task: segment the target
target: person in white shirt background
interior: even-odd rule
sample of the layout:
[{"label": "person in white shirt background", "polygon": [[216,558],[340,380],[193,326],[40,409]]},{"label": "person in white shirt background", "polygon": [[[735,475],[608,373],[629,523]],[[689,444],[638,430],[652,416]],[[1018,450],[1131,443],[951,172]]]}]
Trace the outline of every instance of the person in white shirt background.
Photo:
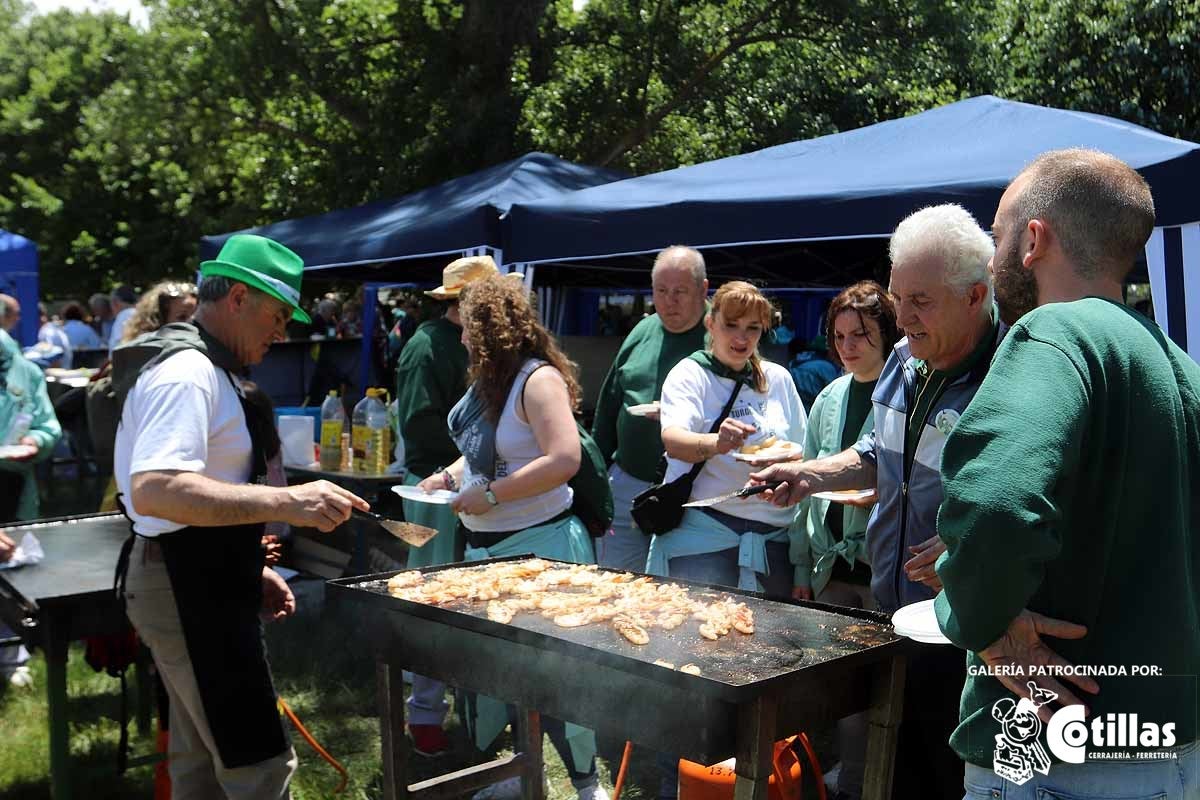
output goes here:
[{"label": "person in white shirt background", "polygon": [[109,298],[114,317],[107,343],[110,351],[122,342],[125,324],[133,314],[138,298],[132,288],[127,285],[120,285],[114,289]]}]

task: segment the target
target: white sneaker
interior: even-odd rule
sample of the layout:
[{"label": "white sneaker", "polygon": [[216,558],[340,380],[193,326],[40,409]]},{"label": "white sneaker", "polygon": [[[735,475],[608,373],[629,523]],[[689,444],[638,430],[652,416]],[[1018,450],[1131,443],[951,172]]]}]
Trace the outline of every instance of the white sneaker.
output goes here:
[{"label": "white sneaker", "polygon": [[[485,787],[474,794],[471,800],[521,800],[521,780],[519,776],[514,776]],[[548,796],[550,788],[548,779],[543,773],[543,786],[544,794]],[[606,796],[603,800],[607,800]]]},{"label": "white sneaker", "polygon": [[598,783],[578,789],[578,800],[609,800],[609,795],[605,788]]},{"label": "white sneaker", "polygon": [[32,688],[34,683],[34,679],[28,666],[23,665],[15,668],[9,678],[10,685],[17,688]]}]

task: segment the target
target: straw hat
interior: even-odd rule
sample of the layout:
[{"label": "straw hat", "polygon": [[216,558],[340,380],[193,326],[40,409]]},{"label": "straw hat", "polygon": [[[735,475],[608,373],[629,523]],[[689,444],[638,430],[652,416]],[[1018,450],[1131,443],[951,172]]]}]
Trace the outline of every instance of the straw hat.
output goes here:
[{"label": "straw hat", "polygon": [[[440,300],[450,300],[457,299],[462,289],[468,284],[499,273],[498,269],[492,257],[485,255],[460,258],[447,265],[443,271],[442,285],[435,289],[424,292],[427,296]],[[520,278],[521,273],[508,273],[509,276]]]}]

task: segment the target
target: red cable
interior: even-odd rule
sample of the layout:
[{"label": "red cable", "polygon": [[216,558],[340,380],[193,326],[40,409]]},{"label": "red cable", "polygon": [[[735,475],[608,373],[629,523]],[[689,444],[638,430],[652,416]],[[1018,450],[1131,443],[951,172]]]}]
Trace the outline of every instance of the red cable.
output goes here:
[{"label": "red cable", "polygon": [[288,705],[282,697],[277,697],[277,702],[280,708],[295,726],[307,743],[326,761],[341,774],[341,780],[333,794],[339,794],[344,790],[348,782],[348,771],[319,744]]},{"label": "red cable", "polygon": [[627,770],[632,748],[632,742],[626,740],[620,764],[614,784],[614,790],[611,800],[619,800],[626,777]]}]

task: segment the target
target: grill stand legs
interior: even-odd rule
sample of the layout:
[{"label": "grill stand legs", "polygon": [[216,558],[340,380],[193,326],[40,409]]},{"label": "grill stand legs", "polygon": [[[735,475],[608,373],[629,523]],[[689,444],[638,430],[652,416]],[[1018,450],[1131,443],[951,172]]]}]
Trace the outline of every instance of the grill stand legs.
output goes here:
[{"label": "grill stand legs", "polygon": [[380,705],[380,718],[384,800],[448,800],[462,796],[509,777],[520,776],[522,784],[522,800],[545,800],[543,777],[542,734],[539,712],[519,708],[516,736],[519,751],[513,755],[446,774],[414,784],[409,784],[408,763],[411,747],[405,734],[405,716],[402,669],[392,665],[383,657],[377,660],[377,692]]},{"label": "grill stand legs", "polygon": [[772,761],[776,728],[777,700],[769,696],[759,698],[740,707],[738,711],[734,800],[766,800],[769,778],[772,772]]},{"label": "grill stand legs", "polygon": [[895,656],[889,661],[882,662],[876,667],[872,690],[872,701],[868,714],[869,726],[862,800],[888,800],[891,796],[898,728],[902,714],[906,665],[905,656]]},{"label": "grill stand legs", "polygon": [[385,800],[405,800],[408,796],[407,765],[410,747],[405,734],[405,703],[404,699],[402,669],[392,667],[386,660],[377,660],[377,693],[380,704],[380,719],[383,774],[383,790]]}]

